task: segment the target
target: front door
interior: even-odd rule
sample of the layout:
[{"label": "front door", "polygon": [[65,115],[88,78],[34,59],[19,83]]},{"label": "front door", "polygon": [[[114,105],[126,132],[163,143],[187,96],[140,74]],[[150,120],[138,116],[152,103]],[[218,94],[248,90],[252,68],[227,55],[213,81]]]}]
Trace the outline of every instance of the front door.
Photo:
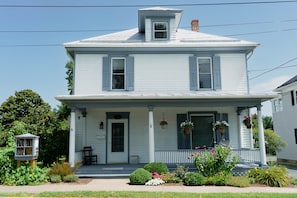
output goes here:
[{"label": "front door", "polygon": [[128,123],[127,119],[109,119],[108,122],[108,130],[107,147],[108,145],[107,154],[107,162],[110,163],[128,163]]},{"label": "front door", "polygon": [[212,115],[193,115],[192,117],[191,115],[191,120],[194,124],[194,128],[192,132],[192,148],[197,147],[204,147],[204,146],[208,147],[212,147],[213,145],[214,136],[213,135],[212,124],[214,121],[214,116]]}]

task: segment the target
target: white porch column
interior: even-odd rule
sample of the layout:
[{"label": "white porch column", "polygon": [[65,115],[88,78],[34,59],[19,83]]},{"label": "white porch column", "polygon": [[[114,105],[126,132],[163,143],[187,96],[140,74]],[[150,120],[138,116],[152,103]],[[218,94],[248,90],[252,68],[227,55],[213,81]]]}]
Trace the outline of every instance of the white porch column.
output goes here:
[{"label": "white porch column", "polygon": [[265,144],[264,131],[262,118],[261,111],[261,105],[258,105],[257,108],[258,125],[258,134],[259,140],[260,156],[261,166],[267,166],[266,157],[266,151]]},{"label": "white porch column", "polygon": [[69,163],[71,167],[75,167],[75,129],[76,111],[75,113],[76,109],[75,108],[71,108],[70,121],[70,126],[69,143]]},{"label": "white porch column", "polygon": [[154,139],[154,124],[153,111],[153,107],[151,106],[148,107],[149,115],[149,162],[154,162],[154,152],[155,148]]}]

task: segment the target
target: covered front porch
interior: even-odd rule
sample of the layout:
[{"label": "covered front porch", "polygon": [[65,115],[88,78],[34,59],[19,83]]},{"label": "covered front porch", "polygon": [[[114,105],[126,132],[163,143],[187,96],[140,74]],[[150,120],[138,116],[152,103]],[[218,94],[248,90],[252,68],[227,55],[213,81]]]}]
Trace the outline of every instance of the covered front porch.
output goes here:
[{"label": "covered front porch", "polygon": [[[72,108],[71,117],[69,151],[69,162],[72,167],[78,162],[82,160],[81,150],[83,146],[92,146],[98,157],[98,163],[101,165],[111,165],[115,163],[126,164],[132,164],[131,157],[133,156],[139,159],[136,163],[162,162],[169,164],[189,163],[189,157],[194,153],[197,141],[197,134],[204,133],[199,126],[196,132],[196,136],[190,136],[191,141],[189,145],[181,145],[180,140],[179,115],[185,119],[191,119],[203,116],[213,121],[215,121],[225,118],[229,119],[230,125],[228,135],[230,141],[226,142],[227,145],[233,147],[240,160],[244,163],[258,164],[262,166],[267,166],[265,152],[264,133],[262,120],[258,118],[259,145],[259,149],[254,149],[251,140],[251,133],[243,127],[242,120],[243,116],[248,114],[248,109],[252,107],[257,107],[257,116],[261,118],[261,102],[271,98],[271,96],[255,95],[242,95],[235,96],[228,94],[224,95],[222,94],[214,96],[193,94],[191,95],[174,95],[174,97],[166,95],[126,95],[121,97],[115,96],[64,96],[57,99],[69,104]],[[122,142],[113,148],[110,147],[113,135],[113,127],[119,127],[115,130],[120,130],[127,131],[122,133]],[[166,112],[166,116],[171,120],[171,124],[166,132],[161,131],[158,120],[162,117],[162,112]],[[206,132],[210,141],[207,148],[219,143],[217,136],[213,131],[208,129]],[[121,162],[111,161],[111,154],[117,157],[113,159],[125,156]],[[96,132],[97,128],[102,121],[105,127]],[[112,149],[117,152],[121,151],[123,155],[119,153],[115,154]],[[196,138],[194,142],[192,138]]]}]

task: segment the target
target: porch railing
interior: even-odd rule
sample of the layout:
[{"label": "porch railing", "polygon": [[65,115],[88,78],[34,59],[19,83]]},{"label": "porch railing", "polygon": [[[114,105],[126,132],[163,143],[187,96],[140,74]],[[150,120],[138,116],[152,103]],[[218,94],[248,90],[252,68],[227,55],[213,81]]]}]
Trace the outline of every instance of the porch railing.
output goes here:
[{"label": "porch railing", "polygon": [[[155,162],[171,163],[175,164],[192,163],[193,161],[193,155],[198,152],[204,152],[203,148],[200,150],[186,150],[166,151],[155,151]],[[258,149],[233,149],[233,154],[239,158],[239,162],[242,163],[260,163],[260,150]]]}]

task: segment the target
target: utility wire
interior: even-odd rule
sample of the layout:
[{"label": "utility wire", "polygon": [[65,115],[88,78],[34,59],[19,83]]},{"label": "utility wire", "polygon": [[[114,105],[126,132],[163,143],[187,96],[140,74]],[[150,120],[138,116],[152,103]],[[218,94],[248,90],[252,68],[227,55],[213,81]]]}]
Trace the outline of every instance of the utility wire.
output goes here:
[{"label": "utility wire", "polygon": [[168,6],[175,7],[180,6],[180,7],[201,6],[217,6],[238,5],[247,5],[268,4],[272,4],[293,3],[297,3],[297,0],[285,0],[281,1],[256,1],[236,2],[230,2],[210,3],[199,3],[179,4],[146,4],[126,5],[13,5],[9,4],[5,5],[0,5],[0,8],[123,8],[142,7],[152,7],[159,6],[164,7]]},{"label": "utility wire", "polygon": [[[247,71],[250,72],[255,72],[266,71],[270,69],[254,69],[252,70]],[[292,67],[297,67],[297,64],[293,65],[291,65],[279,67],[278,69],[284,69]]]},{"label": "utility wire", "polygon": [[275,67],[273,67],[273,68],[261,73],[261,74],[255,76],[249,79],[250,80],[256,79],[257,78],[265,74],[280,68],[291,62],[295,60],[297,60],[297,57],[295,57],[289,60],[284,63],[282,63],[282,64]]}]

